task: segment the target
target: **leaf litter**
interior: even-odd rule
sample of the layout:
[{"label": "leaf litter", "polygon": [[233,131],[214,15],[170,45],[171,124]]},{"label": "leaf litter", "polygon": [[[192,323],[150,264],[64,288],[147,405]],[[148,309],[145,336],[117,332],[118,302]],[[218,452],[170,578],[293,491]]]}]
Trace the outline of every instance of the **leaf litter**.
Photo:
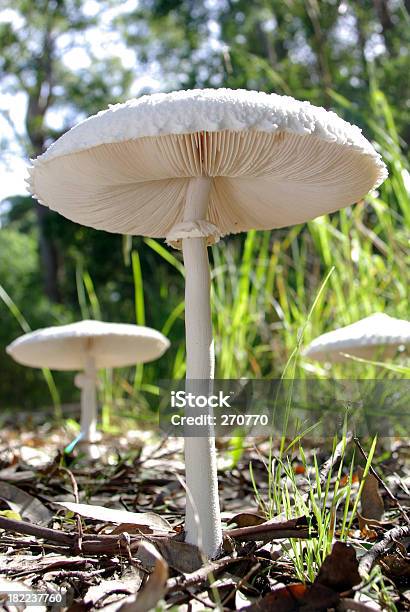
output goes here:
[{"label": "leaf litter", "polygon": [[[258,495],[268,497],[268,477],[266,467],[269,454],[269,440],[247,443],[238,464],[219,472],[225,547],[220,557],[212,561],[206,560],[197,548],[183,541],[183,521],[185,493],[179,479],[184,475],[180,441],[133,440],[126,448],[107,448],[103,459],[89,466],[80,456],[62,454],[63,442],[54,431],[52,441],[24,432],[24,448],[32,450],[20,453],[16,431],[1,433],[0,467],[0,591],[33,589],[50,593],[61,591],[66,595],[66,609],[72,611],[100,609],[127,612],[140,612],[152,610],[261,610],[283,612],[298,610],[355,610],[394,609],[385,606],[387,591],[389,604],[400,610],[410,610],[410,532],[408,522],[410,476],[404,450],[387,459],[383,466],[384,480],[369,472],[362,489],[359,512],[349,531],[351,545],[337,539],[339,530],[313,581],[301,581],[292,559],[292,548],[296,543],[308,555],[305,542],[318,539],[320,532],[314,511],[303,515],[295,507],[293,516],[275,516],[269,519],[255,497],[254,482],[258,482]],[[320,460],[320,490],[331,472],[331,486],[337,482],[336,455],[307,448],[305,452],[307,465],[314,452]],[[302,492],[306,490],[306,471],[295,451],[293,458],[295,476]],[[352,486],[351,509],[358,491],[358,483]],[[377,582],[379,595],[370,594],[369,586]],[[358,480],[363,477],[358,466]],[[309,493],[302,493],[308,502]]]}]

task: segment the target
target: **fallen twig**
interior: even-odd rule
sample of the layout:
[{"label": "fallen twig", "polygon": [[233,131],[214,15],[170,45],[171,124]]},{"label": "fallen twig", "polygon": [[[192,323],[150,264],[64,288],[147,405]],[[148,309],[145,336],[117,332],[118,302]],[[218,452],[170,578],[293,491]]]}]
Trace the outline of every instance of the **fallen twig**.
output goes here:
[{"label": "fallen twig", "polygon": [[8,537],[0,536],[0,544],[3,546],[10,546],[17,549],[22,549],[26,548],[31,550],[34,549],[39,549],[40,552],[47,550],[58,553],[63,553],[67,551],[67,547],[43,543],[39,543],[34,540],[25,540],[17,539],[12,537]]},{"label": "fallen twig", "polygon": [[[347,445],[352,441],[353,435],[351,432],[347,432],[345,439],[340,441],[335,448],[334,452],[327,461],[324,462],[320,470],[319,477],[319,482],[322,487],[325,484],[329,473],[336,463],[341,457],[343,451]],[[316,489],[316,482],[312,484]]]},{"label": "fallen twig", "polygon": [[385,553],[386,553],[390,546],[393,542],[410,536],[410,525],[402,527],[397,527],[387,532],[382,540],[374,545],[371,550],[366,553],[361,559],[359,563],[359,573],[362,579],[368,576],[373,566],[379,558]]},{"label": "fallen twig", "polygon": [[[399,501],[395,495],[391,491],[387,485],[383,480],[378,474],[370,463],[369,469],[370,471],[385,491],[391,500],[400,512],[409,526],[410,524],[410,517],[406,511],[401,505]],[[368,462],[368,457],[366,453],[362,447],[358,438],[354,438],[354,441],[359,451],[366,462],[366,465]]]},{"label": "fallen twig", "polygon": [[224,535],[234,540],[241,541],[259,541],[268,542],[274,540],[288,538],[308,539],[317,535],[308,524],[306,517],[298,517],[298,518],[276,523],[266,522],[260,525],[232,529],[224,531]]},{"label": "fallen twig", "polygon": [[[62,544],[68,547],[70,550],[75,552],[78,544],[78,533],[69,534],[62,531],[39,526],[27,522],[10,519],[0,516],[0,529],[26,535],[31,535],[45,540]],[[105,535],[83,534],[82,539],[82,554],[117,554],[120,552],[127,552],[127,546],[122,534],[118,535]],[[130,537],[130,549],[136,548],[142,539],[153,541],[166,537],[164,536],[158,536],[134,535]]]},{"label": "fallen twig", "polygon": [[225,558],[227,557],[208,563],[194,572],[177,577],[169,579],[167,583],[167,593],[177,590],[186,589],[193,586],[198,585],[209,579],[210,576],[215,574],[230,565],[241,563],[248,558],[246,557],[231,558],[233,557]]},{"label": "fallen twig", "polygon": [[9,531],[26,535],[34,536],[40,538],[50,541],[59,543],[71,547],[73,543],[73,537],[71,534],[67,534],[61,531],[44,527],[23,521],[21,521],[10,519],[0,516],[0,528],[8,532]]}]

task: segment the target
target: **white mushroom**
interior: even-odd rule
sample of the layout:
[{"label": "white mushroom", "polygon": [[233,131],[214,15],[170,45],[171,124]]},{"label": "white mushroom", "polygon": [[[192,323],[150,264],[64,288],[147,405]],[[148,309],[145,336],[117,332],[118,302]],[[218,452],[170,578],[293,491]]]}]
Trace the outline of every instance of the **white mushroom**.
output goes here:
[{"label": "white mushroom", "polygon": [[169,340],[159,332],[151,328],[129,324],[109,323],[92,320],[85,320],[71,324],[47,328],[28,333],[16,339],[5,350],[18,363],[32,367],[44,367],[56,370],[79,370],[83,372],[75,377],[75,383],[81,390],[81,439],[90,457],[96,458],[96,450],[92,443],[96,441],[97,409],[96,387],[98,369],[120,367],[151,361],[160,357],[169,347]]},{"label": "white mushroom", "polygon": [[[186,323],[187,379],[213,379],[214,361],[210,304],[210,283],[207,247],[226,234],[257,229],[271,229],[300,223],[356,202],[386,178],[386,169],[380,157],[358,128],[347,123],[334,114],[292,98],[243,90],[209,89],[156,94],[113,106],[81,123],[64,135],[32,164],[29,181],[32,193],[45,205],[78,223],[112,232],[165,238],[175,247],[182,248],[186,272]],[[200,532],[205,553],[212,557],[218,552],[222,539],[219,508],[214,439],[209,431],[209,436],[185,440],[186,483],[190,494],[187,500],[185,529],[187,541],[198,545]]]},{"label": "white mushroom", "polygon": [[410,349],[410,322],[394,318],[382,313],[376,313],[354,323],[319,336],[308,345],[304,352],[304,356],[317,361],[330,362],[345,362],[349,361],[348,355],[368,360],[392,358],[400,350]]}]

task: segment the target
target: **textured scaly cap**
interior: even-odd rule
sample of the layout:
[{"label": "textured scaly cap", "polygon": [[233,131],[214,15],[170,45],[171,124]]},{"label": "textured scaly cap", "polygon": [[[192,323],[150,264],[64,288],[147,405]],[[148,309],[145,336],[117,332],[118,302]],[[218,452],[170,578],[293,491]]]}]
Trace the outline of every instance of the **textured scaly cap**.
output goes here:
[{"label": "textured scaly cap", "polygon": [[[170,241],[189,236],[207,236],[211,244],[221,235],[256,229],[270,229],[300,223],[355,203],[386,178],[386,168],[380,156],[357,127],[349,124],[334,113],[290,97],[245,90],[206,89],[149,95],[113,106],[80,123],[60,138],[42,155],[33,161],[29,182],[31,191],[40,202],[70,219],[84,225],[112,232],[157,237],[169,237]],[[206,175],[213,178],[207,218],[187,225],[183,219],[186,192],[189,178]]]}]

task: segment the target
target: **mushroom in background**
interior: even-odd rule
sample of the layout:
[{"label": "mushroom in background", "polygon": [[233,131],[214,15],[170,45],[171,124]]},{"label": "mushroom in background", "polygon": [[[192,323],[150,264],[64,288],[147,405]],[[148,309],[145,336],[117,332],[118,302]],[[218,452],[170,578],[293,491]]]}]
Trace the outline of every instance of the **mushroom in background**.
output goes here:
[{"label": "mushroom in background", "polygon": [[[298,224],[355,203],[387,176],[383,161],[358,128],[347,123],[333,113],[289,97],[243,90],[205,89],[150,95],[111,107],[79,124],[64,135],[32,164],[29,181],[31,191],[40,202],[73,221],[110,232],[164,238],[173,246],[182,250],[186,272],[185,305],[187,384],[191,389],[196,381],[212,381],[214,374],[214,346],[212,336],[210,298],[210,278],[207,248],[225,235],[255,229],[265,230]],[[186,486],[188,490],[185,527],[187,542],[201,545],[209,558],[217,555],[222,542],[214,436],[210,428],[203,437],[185,437]]]},{"label": "mushroom in background", "polygon": [[82,370],[81,374],[76,374],[75,383],[81,390],[81,442],[90,458],[98,458],[98,450],[94,444],[96,440],[97,412],[97,371],[101,368],[123,367],[151,361],[160,357],[169,347],[169,340],[159,332],[151,328],[129,324],[109,323],[92,320],[85,320],[75,323],[47,328],[28,333],[14,340],[5,350],[18,363],[32,367],[44,367],[54,370]]},{"label": "mushroom in background", "polygon": [[[303,352],[303,356],[316,361],[333,364],[353,362],[350,357],[373,361],[387,361],[396,356],[410,357],[410,321],[393,318],[384,313],[375,313],[352,324],[321,335],[311,342]],[[374,416],[364,415],[372,436],[376,432],[380,438],[387,439],[386,447],[393,451],[394,430],[391,426],[389,418],[385,417],[378,419]],[[369,406],[373,400],[376,407],[381,404],[380,389],[371,379],[365,386],[363,392],[367,397]]]},{"label": "mushroom in background", "polygon": [[304,357],[321,362],[339,363],[351,361],[345,354],[368,360],[382,359],[386,360],[393,357],[399,352],[406,354],[410,354],[410,322],[394,318],[382,313],[376,313],[354,323],[319,336],[308,345],[303,353]]}]

